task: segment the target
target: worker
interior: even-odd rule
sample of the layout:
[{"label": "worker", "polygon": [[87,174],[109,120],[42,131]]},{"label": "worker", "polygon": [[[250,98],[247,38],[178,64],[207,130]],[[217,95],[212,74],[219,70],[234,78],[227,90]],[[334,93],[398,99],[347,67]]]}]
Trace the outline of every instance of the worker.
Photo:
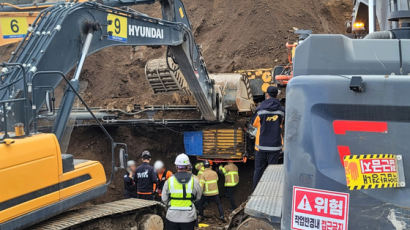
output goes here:
[{"label": "worker", "polygon": [[153,190],[154,186],[157,182],[157,176],[155,172],[153,167],[149,164],[151,160],[151,155],[149,151],[146,150],[142,152],[141,156],[142,160],[142,164],[136,169],[136,171],[134,179],[136,184],[137,192],[137,196],[139,199],[152,200],[154,199],[153,195],[154,191]]},{"label": "worker", "polygon": [[198,181],[189,171],[191,168],[189,159],[186,154],[182,153],[177,156],[175,162],[177,172],[166,181],[163,188],[161,197],[163,202],[169,206],[166,215],[166,230],[194,230],[197,222],[197,214],[194,202],[200,200],[202,195],[202,189]]},{"label": "worker", "polygon": [[157,179],[158,181],[156,185],[154,190],[156,195],[156,200],[161,201],[162,190],[165,182],[167,180],[172,176],[172,172],[166,169],[163,162],[161,160],[157,160],[154,164],[154,169],[157,174]]},{"label": "worker", "polygon": [[195,164],[195,168],[197,171],[197,176],[199,179],[202,174],[204,170],[204,166],[203,162],[199,162]]},{"label": "worker", "polygon": [[268,164],[277,164],[282,151],[282,131],[281,126],[284,119],[284,109],[277,98],[278,90],[275,86],[269,86],[265,95],[265,100],[257,107],[255,116],[253,122],[253,126],[257,128],[255,144],[255,163],[253,181],[253,188],[254,190]]},{"label": "worker", "polygon": [[137,198],[136,183],[135,185],[134,178],[136,170],[136,162],[132,160],[129,160],[127,163],[127,171],[124,176],[124,194],[125,198]]},{"label": "worker", "polygon": [[230,162],[224,166],[222,165],[219,166],[219,170],[224,174],[225,182],[224,184],[226,195],[230,202],[231,208],[234,211],[237,207],[235,203],[234,194],[235,196],[235,189],[239,182],[239,177],[238,168],[234,163]]},{"label": "worker", "polygon": [[202,219],[204,216],[204,204],[213,202],[217,205],[219,213],[219,217],[224,223],[225,221],[224,214],[219,196],[218,181],[218,175],[215,171],[211,169],[209,161],[205,160],[203,165],[205,169],[204,170],[200,178],[200,184],[203,190],[203,196],[199,203],[199,214]]}]

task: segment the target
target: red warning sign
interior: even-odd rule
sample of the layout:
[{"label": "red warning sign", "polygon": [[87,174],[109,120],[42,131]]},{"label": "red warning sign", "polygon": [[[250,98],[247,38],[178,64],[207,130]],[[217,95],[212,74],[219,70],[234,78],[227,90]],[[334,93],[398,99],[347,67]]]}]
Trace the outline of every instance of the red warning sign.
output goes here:
[{"label": "red warning sign", "polygon": [[300,187],[294,186],[293,189],[292,218],[292,229],[303,230],[347,230],[348,220],[349,194],[337,192]]}]

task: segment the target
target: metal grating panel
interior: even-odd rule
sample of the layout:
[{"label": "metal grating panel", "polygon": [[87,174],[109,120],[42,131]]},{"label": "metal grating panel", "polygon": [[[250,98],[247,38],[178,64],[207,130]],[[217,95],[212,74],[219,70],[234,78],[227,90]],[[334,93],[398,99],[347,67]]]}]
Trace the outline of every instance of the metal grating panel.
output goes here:
[{"label": "metal grating panel", "polygon": [[[162,59],[155,59],[148,61],[145,67],[145,75],[149,84],[152,88],[155,94],[160,93],[164,93],[178,91],[184,91],[188,94],[190,94],[185,81],[183,75],[180,70],[173,71],[169,69],[165,59],[161,58]],[[172,69],[177,69],[177,65],[169,58],[169,64]]]},{"label": "metal grating panel", "polygon": [[160,204],[159,202],[139,199],[130,198],[103,204],[97,205],[76,210],[69,211],[58,216],[52,218],[46,221],[35,226],[33,229],[43,230],[46,229],[54,230],[61,229],[65,229],[81,225],[83,223],[97,219],[109,216],[135,211],[135,210],[154,206]]},{"label": "metal grating panel", "polygon": [[263,218],[275,223],[280,223],[281,216],[282,202],[283,196],[284,174],[284,170],[283,165],[269,165],[265,171],[262,177],[255,190],[251,195],[249,200],[245,207],[245,213],[249,215],[254,217]]},{"label": "metal grating panel", "polygon": [[242,129],[212,129],[210,130],[205,130],[201,133],[203,133],[203,156],[205,157],[214,158],[241,159],[245,151],[244,139],[244,135]]}]

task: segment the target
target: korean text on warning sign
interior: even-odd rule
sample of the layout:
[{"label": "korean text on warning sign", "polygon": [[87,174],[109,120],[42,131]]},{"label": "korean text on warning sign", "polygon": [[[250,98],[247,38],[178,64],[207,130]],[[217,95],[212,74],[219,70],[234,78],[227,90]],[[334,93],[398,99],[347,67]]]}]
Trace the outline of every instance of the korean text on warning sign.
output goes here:
[{"label": "korean text on warning sign", "polygon": [[399,185],[398,167],[397,166],[396,156],[391,154],[375,154],[371,155],[357,155],[345,156],[344,163],[346,178],[347,185],[350,190],[365,189],[381,188],[392,187],[398,187]]},{"label": "korean text on warning sign", "polygon": [[292,229],[305,230],[346,230],[348,221],[349,194],[308,188],[294,186],[293,191],[292,216]]}]

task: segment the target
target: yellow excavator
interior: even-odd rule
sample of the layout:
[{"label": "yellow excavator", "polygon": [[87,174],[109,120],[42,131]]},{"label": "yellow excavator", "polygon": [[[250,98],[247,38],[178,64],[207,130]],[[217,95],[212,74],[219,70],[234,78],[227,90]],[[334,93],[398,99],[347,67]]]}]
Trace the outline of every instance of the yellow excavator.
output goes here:
[{"label": "yellow excavator", "polygon": [[[33,23],[37,16],[39,15],[40,11],[49,7],[51,7],[55,4],[49,3],[38,4],[16,5],[6,2],[4,3],[0,3],[0,46],[16,43],[22,40],[27,33],[28,29]],[[79,2],[83,2],[85,0],[79,0]]]},{"label": "yellow excavator", "polygon": [[[116,143],[78,93],[81,71],[86,57],[104,48],[112,46],[167,46],[166,64],[170,58],[182,73],[185,81],[190,90],[205,121],[220,122],[225,119],[228,99],[221,93],[221,84],[210,78],[198,46],[194,40],[189,21],[183,3],[179,0],[159,0],[162,7],[162,19],[153,18],[132,10],[116,8],[120,6],[155,3],[155,0],[108,0],[101,3],[93,2],[61,2],[54,5],[28,6],[19,7],[3,4],[2,7],[32,10],[43,9],[43,11],[25,15],[37,16],[35,20],[31,21],[23,16],[18,18],[1,19],[3,41],[10,38],[7,42],[22,40],[7,64],[1,63],[0,87],[0,229],[21,229],[31,226],[63,212],[79,204],[104,194],[116,170],[124,167],[127,157],[125,143]],[[111,177],[107,180],[105,170],[100,162],[73,158],[71,154],[62,153],[60,148],[75,98],[81,101],[110,141],[112,158]],[[41,229],[60,229],[78,227],[108,216],[120,216],[125,213],[134,215],[133,219],[148,213],[160,214],[164,210],[160,203],[134,200],[124,202],[104,204],[98,208],[86,210],[77,215],[72,212],[70,217],[64,215],[52,221],[48,221],[35,228]],[[54,90],[63,81],[66,85],[65,91],[57,110]],[[45,118],[53,122],[51,133],[44,130],[40,123]],[[72,68],[76,68],[72,78],[68,79],[66,75]],[[27,33],[19,32],[27,27]],[[238,76],[233,76],[234,81],[239,80]]]}]

